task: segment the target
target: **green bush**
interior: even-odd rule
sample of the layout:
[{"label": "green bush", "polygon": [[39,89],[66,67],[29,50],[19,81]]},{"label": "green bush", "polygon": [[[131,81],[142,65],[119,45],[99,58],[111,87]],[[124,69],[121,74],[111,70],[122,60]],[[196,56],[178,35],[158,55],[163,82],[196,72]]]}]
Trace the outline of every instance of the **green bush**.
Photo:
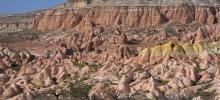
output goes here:
[{"label": "green bush", "polygon": [[69,83],[68,88],[70,89],[66,90],[62,90],[61,92],[61,96],[62,95],[66,97],[70,97],[71,99],[78,100],[89,100],[89,99],[88,95],[90,91],[92,88],[92,86],[83,82],[78,79],[75,79],[75,82],[71,83],[73,82]]},{"label": "green bush", "polygon": [[165,28],[166,33],[170,35],[171,36],[175,36],[179,34],[175,31],[177,30],[174,30],[174,28],[170,26],[169,26]]},{"label": "green bush", "polygon": [[167,80],[159,80],[158,82],[163,85],[165,85],[170,82]]},{"label": "green bush", "polygon": [[100,68],[100,65],[96,64],[91,64],[81,63],[77,61],[73,61],[72,63],[74,63],[72,64],[80,68],[81,69],[88,65],[88,66],[96,71]]},{"label": "green bush", "polygon": [[80,68],[81,69],[85,67],[87,65],[84,63],[79,63],[78,61],[74,61],[72,62],[73,64],[74,65]]},{"label": "green bush", "polygon": [[95,64],[91,64],[90,67],[96,71],[100,68],[100,65]]},{"label": "green bush", "polygon": [[12,62],[10,66],[11,69],[16,70],[20,70],[21,66],[22,65],[17,64],[16,62]]}]

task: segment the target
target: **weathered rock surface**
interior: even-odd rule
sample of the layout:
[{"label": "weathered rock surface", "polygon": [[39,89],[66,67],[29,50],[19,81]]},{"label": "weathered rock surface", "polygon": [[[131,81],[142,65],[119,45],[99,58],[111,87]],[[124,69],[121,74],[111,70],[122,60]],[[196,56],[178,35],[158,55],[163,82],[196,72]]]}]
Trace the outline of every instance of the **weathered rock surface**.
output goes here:
[{"label": "weathered rock surface", "polygon": [[93,6],[151,6],[166,5],[166,6],[169,5],[176,5],[184,3],[187,3],[193,5],[218,5],[219,3],[219,1],[217,0],[183,0],[179,1],[173,0],[153,0],[155,1],[147,0],[104,0],[106,1],[100,0],[68,0],[68,3],[79,4],[85,4],[82,6],[86,7],[84,6],[90,6],[88,7]]},{"label": "weathered rock surface", "polygon": [[178,6],[166,6],[158,7],[159,6],[152,7],[140,7],[142,6],[132,7],[127,6],[119,7],[96,7],[89,9],[85,8],[75,9],[60,9],[50,10],[46,12],[39,14],[37,18],[35,19],[34,23],[34,27],[42,31],[54,30],[55,29],[66,30],[74,28],[80,31],[85,30],[91,30],[92,27],[99,26],[99,25],[103,26],[107,25],[108,26],[120,25],[137,26],[144,28],[146,28],[154,26],[158,26],[164,23],[169,22],[179,22],[183,24],[191,23],[195,21],[204,24],[210,24],[217,23],[219,18],[219,17],[215,14],[219,12],[219,8],[218,7],[206,6],[195,6],[185,5],[182,5]]},{"label": "weathered rock surface", "polygon": [[212,54],[211,48],[210,48],[206,45],[203,44],[199,42],[194,44],[178,44],[171,42],[161,45],[158,45],[154,47],[150,48],[146,48],[142,51],[140,53],[138,57],[136,58],[138,63],[141,64],[146,63],[153,64],[157,63],[161,61],[168,56],[169,57],[173,57],[175,58],[184,60],[185,59],[194,59],[211,60],[214,56],[218,56],[213,53]]},{"label": "weathered rock surface", "polygon": [[[219,66],[220,62],[220,48],[219,37],[220,27],[219,6],[213,6],[217,1],[198,0],[186,0],[192,2],[189,4],[184,4],[184,0],[180,1],[176,0],[163,0],[168,3],[162,6],[158,0],[151,1],[147,0],[116,0],[94,0],[90,1],[86,0],[68,0],[68,4],[61,5],[38,14],[36,18],[33,22],[33,27],[46,33],[39,37],[40,41],[36,41],[47,45],[43,49],[44,53],[31,51],[34,49],[25,48],[25,43],[35,45],[30,43],[34,41],[23,41],[21,45],[16,45],[24,48],[16,50],[6,48],[5,46],[0,46],[0,99],[30,100],[35,99],[71,99],[82,100],[89,99],[94,100],[99,99],[114,100],[126,100],[130,99],[135,100],[144,100],[148,99],[159,100],[184,100],[188,99],[199,100],[219,99],[219,76],[220,70]],[[213,4],[211,5],[197,5],[195,4]],[[177,3],[179,5],[168,5]]]}]

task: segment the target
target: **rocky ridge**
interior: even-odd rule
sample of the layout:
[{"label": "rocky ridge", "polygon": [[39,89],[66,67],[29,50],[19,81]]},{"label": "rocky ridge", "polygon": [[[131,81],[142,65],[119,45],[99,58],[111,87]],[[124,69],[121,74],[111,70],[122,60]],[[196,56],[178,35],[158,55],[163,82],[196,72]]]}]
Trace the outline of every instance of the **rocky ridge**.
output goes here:
[{"label": "rocky ridge", "polygon": [[219,7],[207,6],[196,6],[184,5],[180,5],[178,6],[165,6],[145,7],[147,6],[139,7],[131,7],[127,6],[123,7],[96,7],[89,9],[90,8],[70,9],[54,10],[50,10],[44,13],[39,14],[35,20],[34,23],[34,27],[42,31],[45,31],[58,29],[62,30],[75,29],[79,31],[80,30],[91,30],[93,27],[98,26],[110,26],[121,25],[134,26],[138,26],[142,28],[156,27],[168,22],[178,22],[182,24],[187,24],[191,23],[196,22],[203,24],[213,24],[218,23],[219,19]]},{"label": "rocky ridge", "polygon": [[73,4],[77,4],[74,6],[78,6],[77,5],[82,7],[82,6],[86,7],[103,6],[164,6],[177,5],[185,3],[185,4],[196,5],[209,5],[214,6],[219,5],[219,1],[217,0],[152,0],[154,1],[150,0],[68,0],[68,3]]}]

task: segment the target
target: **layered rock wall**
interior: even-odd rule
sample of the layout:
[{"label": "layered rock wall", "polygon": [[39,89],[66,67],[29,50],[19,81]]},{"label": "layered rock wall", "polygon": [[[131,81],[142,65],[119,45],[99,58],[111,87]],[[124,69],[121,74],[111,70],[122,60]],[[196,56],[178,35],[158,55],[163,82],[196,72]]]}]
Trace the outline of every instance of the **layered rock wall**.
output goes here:
[{"label": "layered rock wall", "polygon": [[178,6],[153,6],[149,7],[145,6],[130,7],[126,6],[120,7],[96,7],[88,8],[68,9],[50,10],[46,12],[39,14],[36,18],[33,23],[34,27],[42,31],[54,30],[55,29],[66,30],[74,28],[80,30],[88,30],[97,25],[106,26],[122,25],[135,26],[139,26],[143,28],[146,28],[160,25],[167,22],[179,22],[183,24],[185,24],[190,23],[195,21],[204,24],[209,24],[218,23],[220,19],[219,14],[219,7],[209,6],[195,6],[185,5],[182,5]]},{"label": "layered rock wall", "polygon": [[[203,43],[197,42],[199,43],[192,44],[186,43],[188,44],[179,44],[170,42],[162,45],[158,45],[151,48],[146,48],[142,51],[139,54],[137,58],[137,62],[140,64],[146,63],[150,64],[154,64],[159,62],[163,60],[164,59],[168,59],[172,57],[175,58],[184,60],[189,59],[196,59],[209,60],[213,60],[214,57],[217,52],[212,48],[216,48],[218,46],[214,45],[215,46],[208,44],[210,45],[207,45]],[[215,44],[217,44],[216,42]]]}]

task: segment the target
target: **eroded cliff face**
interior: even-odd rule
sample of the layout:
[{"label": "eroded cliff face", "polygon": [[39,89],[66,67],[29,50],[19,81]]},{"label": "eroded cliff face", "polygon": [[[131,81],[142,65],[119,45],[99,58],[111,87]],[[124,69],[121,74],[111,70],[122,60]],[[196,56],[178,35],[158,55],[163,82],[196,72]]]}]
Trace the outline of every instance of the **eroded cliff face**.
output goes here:
[{"label": "eroded cliff face", "polygon": [[[220,63],[220,23],[220,15],[218,7],[210,6],[192,6],[187,5],[173,6],[113,6],[97,7],[82,6],[83,2],[88,0],[82,0],[72,8],[62,8],[63,5],[48,10],[38,14],[32,25],[44,33],[39,32],[33,33],[33,30],[27,31],[6,37],[13,41],[1,46],[0,44],[0,81],[0,99],[8,99],[31,100],[45,98],[52,99],[77,99],[84,100],[85,98],[93,100],[99,99],[102,100],[108,98],[110,100],[119,99],[128,100],[126,99],[143,100],[147,99],[160,100],[186,100],[190,99],[195,100],[209,99],[218,100],[220,96],[219,88],[220,78],[220,67],[218,67]],[[110,0],[118,3],[126,0]],[[143,0],[127,0],[130,5],[130,1],[145,1]],[[71,1],[80,1],[80,0],[68,0]],[[173,0],[163,0],[167,2]],[[81,92],[77,90],[87,90]],[[74,95],[79,93],[80,95]]]},{"label": "eroded cliff face", "polygon": [[197,6],[181,5],[179,6],[157,6],[147,7],[143,6],[131,7],[97,7],[89,8],[67,9],[60,9],[50,10],[46,12],[39,14],[34,21],[34,27],[42,31],[55,30],[55,29],[66,30],[74,28],[80,31],[85,30],[91,30],[93,26],[94,27],[98,25],[105,26],[123,25],[134,26],[139,26],[142,28],[148,28],[150,27],[162,25],[163,23],[170,22],[179,22],[183,24],[191,23],[194,22],[198,22],[204,24],[211,24],[218,23],[220,19],[219,14],[219,7],[203,6]]}]

